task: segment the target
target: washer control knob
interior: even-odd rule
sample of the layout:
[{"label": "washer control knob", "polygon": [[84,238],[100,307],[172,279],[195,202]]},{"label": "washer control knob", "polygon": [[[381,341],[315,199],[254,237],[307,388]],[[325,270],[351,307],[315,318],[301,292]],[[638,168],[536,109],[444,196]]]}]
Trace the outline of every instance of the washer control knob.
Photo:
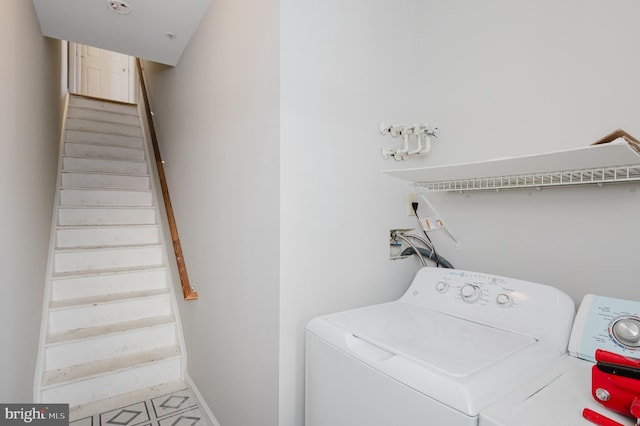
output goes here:
[{"label": "washer control knob", "polygon": [[440,293],[445,293],[448,291],[449,287],[450,286],[446,283],[441,281],[436,284],[436,291]]},{"label": "washer control knob", "polygon": [[496,302],[499,306],[506,307],[511,305],[512,301],[511,297],[507,294],[501,293],[496,298]]},{"label": "washer control knob", "polygon": [[624,345],[636,347],[640,346],[640,320],[636,318],[624,318],[615,322],[612,327],[612,331],[615,338]]},{"label": "washer control knob", "polygon": [[482,293],[481,289],[477,286],[470,284],[466,284],[461,288],[460,293],[463,300],[467,302],[471,303],[475,302],[481,297]]}]

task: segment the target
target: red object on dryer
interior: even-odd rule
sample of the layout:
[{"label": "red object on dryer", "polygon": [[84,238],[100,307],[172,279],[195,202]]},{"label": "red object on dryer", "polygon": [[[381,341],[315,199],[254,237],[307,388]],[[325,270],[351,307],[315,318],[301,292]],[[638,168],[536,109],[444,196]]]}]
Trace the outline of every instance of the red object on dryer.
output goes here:
[{"label": "red object on dryer", "polygon": [[607,408],[623,415],[632,417],[637,420],[640,418],[640,359],[630,358],[603,350],[597,349],[595,355],[596,363],[592,368],[592,394],[595,400]]},{"label": "red object on dryer", "polygon": [[587,420],[599,426],[624,426],[624,425],[607,417],[588,408],[584,408],[583,413],[583,417]]}]

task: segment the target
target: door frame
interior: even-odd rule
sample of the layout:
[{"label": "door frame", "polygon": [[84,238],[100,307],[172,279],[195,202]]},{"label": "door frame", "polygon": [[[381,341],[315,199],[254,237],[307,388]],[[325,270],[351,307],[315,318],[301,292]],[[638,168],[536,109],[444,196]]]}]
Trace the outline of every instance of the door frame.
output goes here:
[{"label": "door frame", "polygon": [[81,80],[81,64],[80,45],[73,42],[68,42],[68,52],[69,63],[68,67],[69,73],[69,92],[73,94],[80,94]]}]

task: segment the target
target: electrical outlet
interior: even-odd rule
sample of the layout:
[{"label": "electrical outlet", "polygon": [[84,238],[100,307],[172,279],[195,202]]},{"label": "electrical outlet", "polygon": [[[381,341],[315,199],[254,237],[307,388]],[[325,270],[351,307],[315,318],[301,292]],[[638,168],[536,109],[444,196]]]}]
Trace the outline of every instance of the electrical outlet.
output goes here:
[{"label": "electrical outlet", "polygon": [[390,260],[402,259],[410,256],[404,256],[400,254],[405,250],[411,246],[404,240],[395,236],[399,233],[406,233],[411,231],[414,229],[390,229]]},{"label": "electrical outlet", "polygon": [[407,216],[414,216],[415,214],[414,210],[413,209],[412,203],[417,202],[418,202],[418,193],[416,192],[407,192],[407,202],[406,206],[407,212]]}]

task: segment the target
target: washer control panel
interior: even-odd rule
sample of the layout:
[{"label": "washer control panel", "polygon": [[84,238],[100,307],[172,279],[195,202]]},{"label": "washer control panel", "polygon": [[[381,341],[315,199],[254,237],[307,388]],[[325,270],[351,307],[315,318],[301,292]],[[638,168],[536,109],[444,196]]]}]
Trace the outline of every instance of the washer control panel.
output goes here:
[{"label": "washer control panel", "polygon": [[417,274],[410,286],[400,300],[415,304],[457,317],[492,326],[525,333],[532,336],[543,336],[551,331],[563,335],[565,349],[575,311],[574,304],[570,297],[556,288],[547,285],[485,273],[441,268],[422,268]]},{"label": "washer control panel", "polygon": [[576,357],[595,362],[595,350],[600,349],[635,358],[640,358],[640,302],[588,294],[583,299],[574,323],[569,344],[569,352]]},{"label": "washer control panel", "polygon": [[433,288],[438,295],[455,299],[470,304],[478,304],[480,307],[488,304],[494,304],[499,307],[506,308],[516,308],[519,301],[523,300],[522,294],[515,289],[517,280],[474,272],[458,271],[458,273],[443,277],[434,284]]}]

